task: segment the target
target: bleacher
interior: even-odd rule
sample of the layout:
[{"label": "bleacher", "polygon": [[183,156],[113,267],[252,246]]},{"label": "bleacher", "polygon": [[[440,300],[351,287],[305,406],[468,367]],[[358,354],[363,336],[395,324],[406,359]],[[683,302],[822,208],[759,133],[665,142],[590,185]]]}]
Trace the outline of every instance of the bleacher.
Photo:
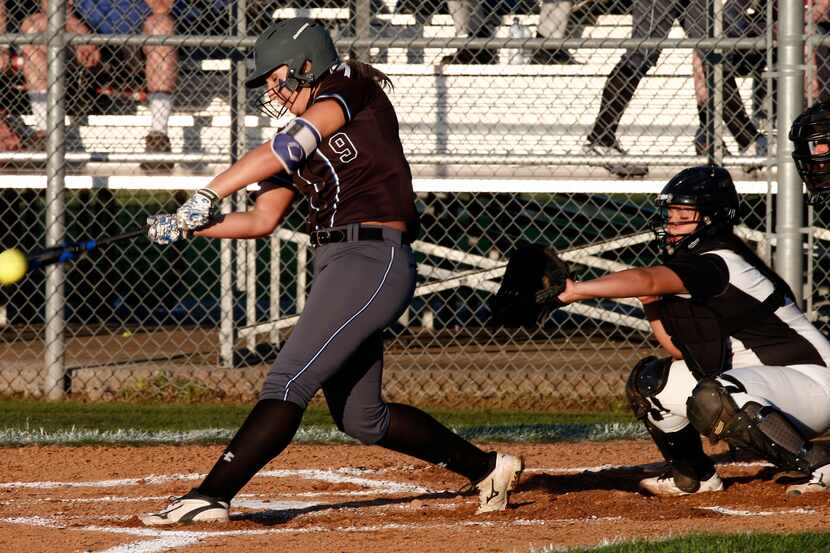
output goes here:
[{"label": "bleacher", "polygon": [[[577,49],[572,51],[583,65],[537,65],[500,63],[496,65],[437,65],[437,61],[452,49],[428,48],[423,51],[424,64],[406,63],[413,53],[404,48],[392,48],[385,52],[374,49],[372,55],[386,60],[376,66],[391,77],[396,87],[390,96],[397,109],[404,147],[417,172],[431,173],[430,167],[450,162],[463,166],[466,158],[475,166],[465,173],[485,177],[478,169],[482,158],[506,156],[520,165],[522,160],[536,159],[529,164],[542,164],[539,158],[557,158],[560,165],[566,156],[581,156],[581,146],[598,110],[601,91],[607,76],[620,57],[621,49]],[[620,125],[619,139],[631,154],[647,156],[694,156],[692,138],[698,122],[691,73],[691,50],[665,49],[658,65],[642,82]],[[176,91],[169,131],[173,151],[205,156],[212,162],[228,157],[231,147],[231,122],[228,91],[228,60],[206,60],[193,64],[182,63],[184,74]],[[151,117],[146,105],[138,104],[134,115],[88,115],[68,134],[67,150],[114,154],[142,152]],[[582,38],[628,38],[630,31],[630,16],[609,15],[600,17],[596,25],[586,28]],[[268,139],[279,123],[257,114],[251,97],[246,121],[246,140],[252,145]],[[415,24],[413,15],[382,13],[374,24],[380,34],[399,33]],[[449,15],[435,15],[423,29],[423,37],[451,37],[455,33]],[[84,170],[112,174],[136,173],[138,162],[100,166],[92,162]],[[176,174],[210,174],[212,163],[191,162],[177,164]],[[348,10],[322,9],[308,15],[338,20],[348,16]],[[521,22],[535,30],[538,15],[520,15]],[[746,103],[750,99],[751,81],[738,80]],[[496,36],[506,37],[512,16],[506,16]],[[283,9],[276,15],[290,17],[300,10]],[[683,31],[676,25],[670,38],[683,38]],[[725,141],[734,153],[737,148],[729,135]],[[507,60],[512,52],[502,49],[499,58]],[[596,175],[597,168],[587,172]]]}]

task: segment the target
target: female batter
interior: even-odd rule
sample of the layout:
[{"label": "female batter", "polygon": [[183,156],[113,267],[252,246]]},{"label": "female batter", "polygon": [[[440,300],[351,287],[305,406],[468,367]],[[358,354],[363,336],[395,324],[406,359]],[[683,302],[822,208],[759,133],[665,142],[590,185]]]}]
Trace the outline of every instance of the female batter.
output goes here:
[{"label": "female batter", "polygon": [[[291,442],[310,399],[321,387],[337,427],[365,444],[374,444],[436,464],[468,478],[480,491],[479,513],[504,509],[523,467],[518,456],[483,451],[458,436],[421,410],[405,405],[384,402],[381,395],[383,349],[381,330],[398,319],[413,298],[416,276],[414,256],[409,244],[419,231],[410,171],[400,142],[397,116],[383,88],[391,83],[386,75],[365,63],[340,61],[328,31],[314,20],[298,18],[276,22],[259,37],[255,46],[255,71],[246,84],[250,87],[267,86],[264,110],[278,117],[289,111],[296,117],[268,142],[257,147],[195,194],[175,214],[150,217],[149,237],[161,245],[191,236],[244,239],[271,235],[299,193],[309,198],[308,226],[314,254],[314,280],[303,313],[266,377],[259,401],[202,483],[161,511],[140,517],[145,525],[159,525],[199,521],[227,521],[230,500],[264,466]],[[262,187],[252,211],[219,216],[219,200],[257,181]],[[291,183],[272,177],[284,171],[291,176]]]}]

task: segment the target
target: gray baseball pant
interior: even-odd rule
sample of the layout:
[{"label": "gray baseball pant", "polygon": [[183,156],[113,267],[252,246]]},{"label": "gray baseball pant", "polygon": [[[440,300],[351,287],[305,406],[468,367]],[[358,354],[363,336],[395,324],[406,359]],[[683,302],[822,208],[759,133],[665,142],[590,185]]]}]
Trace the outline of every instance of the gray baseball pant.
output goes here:
[{"label": "gray baseball pant", "polygon": [[278,399],[294,403],[304,408],[321,387],[338,429],[364,443],[373,444],[385,436],[389,423],[389,412],[381,394],[383,359],[382,330],[398,319],[410,303],[415,289],[416,273],[414,254],[409,246],[401,243],[401,233],[390,229],[383,229],[384,240],[333,243],[318,247],[314,253],[314,279],[303,313],[266,377],[259,399]]}]

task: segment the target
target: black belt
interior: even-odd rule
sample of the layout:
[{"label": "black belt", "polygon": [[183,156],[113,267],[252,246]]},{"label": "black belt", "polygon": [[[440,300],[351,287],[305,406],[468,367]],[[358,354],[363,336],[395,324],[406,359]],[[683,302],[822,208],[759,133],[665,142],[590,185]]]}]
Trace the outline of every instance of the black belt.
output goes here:
[{"label": "black belt", "polygon": [[318,247],[327,244],[360,240],[384,241],[383,228],[375,227],[361,227],[357,229],[357,236],[349,237],[348,229],[326,229],[316,230],[310,233],[310,243],[312,247]]}]

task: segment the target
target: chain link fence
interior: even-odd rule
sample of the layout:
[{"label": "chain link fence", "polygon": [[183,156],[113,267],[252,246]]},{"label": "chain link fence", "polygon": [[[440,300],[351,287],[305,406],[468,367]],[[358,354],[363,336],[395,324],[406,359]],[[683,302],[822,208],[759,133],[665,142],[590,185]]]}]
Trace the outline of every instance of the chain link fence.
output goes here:
[{"label": "chain link fence", "polygon": [[[740,231],[767,260],[808,276],[804,297],[812,318],[827,324],[828,257],[821,210],[805,212],[810,232],[785,236],[775,215],[783,199],[801,206],[799,192],[780,176],[778,150],[786,157],[786,140],[778,141],[778,106],[802,105],[800,90],[778,84],[796,64],[806,103],[827,95],[824,14],[807,5],[798,64],[778,62],[777,36],[793,0],[776,5],[748,0],[674,2],[582,0],[383,1],[379,0],[267,2],[260,0],[7,2],[0,51],[0,122],[0,246],[32,250],[57,243],[117,234],[141,226],[147,215],[173,211],[218,170],[272,135],[280,124],[257,113],[258,94],[241,86],[250,68],[247,56],[257,33],[275,19],[304,15],[326,20],[343,55],[370,61],[391,76],[405,153],[412,164],[424,232],[417,243],[419,286],[410,310],[387,332],[386,398],[423,404],[534,409],[610,408],[621,402],[623,383],[635,361],[656,350],[637,301],[598,302],[564,308],[538,329],[503,329],[489,325],[488,300],[496,290],[509,252],[522,241],[549,243],[571,261],[580,279],[656,261],[649,224],[654,193],[681,167],[716,160],[731,168],[748,211]],[[162,248],[140,240],[116,243],[85,259],[28,275],[20,284],[0,289],[0,393],[58,398],[191,400],[252,397],[304,304],[312,253],[303,230],[304,205],[300,204],[273,237],[255,241],[193,240]],[[246,209],[256,192],[250,189],[225,202],[225,210]],[[651,7],[666,11],[664,17],[645,17]]]}]

